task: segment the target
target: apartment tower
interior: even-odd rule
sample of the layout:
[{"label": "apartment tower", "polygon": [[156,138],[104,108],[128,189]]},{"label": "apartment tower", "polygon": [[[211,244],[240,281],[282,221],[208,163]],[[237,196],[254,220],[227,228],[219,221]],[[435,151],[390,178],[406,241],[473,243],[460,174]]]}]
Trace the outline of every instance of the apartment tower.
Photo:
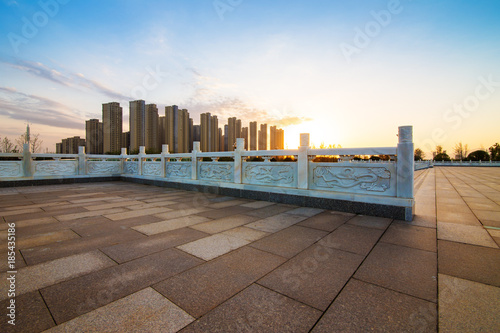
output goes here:
[{"label": "apartment tower", "polygon": [[103,124],[97,119],[91,119],[86,121],[86,154],[103,154]]},{"label": "apartment tower", "polygon": [[120,152],[122,144],[121,145],[122,131],[122,108],[119,103],[115,102],[110,102],[112,103],[103,104],[102,111],[102,115],[103,123],[102,127],[103,147],[103,153],[116,152]]}]

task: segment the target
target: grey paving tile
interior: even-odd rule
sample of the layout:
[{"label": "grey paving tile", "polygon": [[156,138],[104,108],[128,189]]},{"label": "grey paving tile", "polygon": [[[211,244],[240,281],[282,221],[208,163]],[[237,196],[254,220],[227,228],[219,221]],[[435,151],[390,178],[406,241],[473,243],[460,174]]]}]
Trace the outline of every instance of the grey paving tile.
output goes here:
[{"label": "grey paving tile", "polygon": [[246,225],[246,227],[266,232],[273,233],[281,230],[291,226],[308,218],[300,215],[291,215],[284,213],[281,214],[275,215]]},{"label": "grey paving tile", "polygon": [[200,260],[174,249],[167,250],[112,267],[68,281],[42,289],[41,293],[47,304],[57,324],[62,323],[100,307],[138,291],[199,264]]},{"label": "grey paving tile", "polygon": [[269,235],[269,233],[249,228],[242,226],[244,227],[240,227],[232,229],[222,232],[222,234],[223,234],[243,239],[247,240],[251,242],[258,240],[268,235]]},{"label": "grey paving tile", "polygon": [[104,203],[98,202],[98,204],[88,205],[90,206],[85,206],[84,208],[90,211],[96,210],[100,210],[116,208],[123,207],[129,207],[135,205],[142,204],[142,202],[134,200],[127,200],[123,201],[117,201],[109,203]]},{"label": "grey paving tile", "polygon": [[500,297],[500,288],[458,278],[439,273],[439,328],[440,332],[492,332],[497,331],[500,326],[500,318],[498,315],[498,309]]},{"label": "grey paving tile", "polygon": [[153,287],[187,312],[194,317],[198,318],[236,294],[270,271],[283,263],[286,259],[252,248],[244,247],[235,251],[209,262],[205,263],[157,284]]},{"label": "grey paving tile", "polygon": [[207,222],[198,224],[191,227],[192,228],[204,232],[212,234],[218,233],[234,228],[256,221],[259,218],[246,215],[237,214],[239,215],[234,215],[219,219]]},{"label": "grey paving tile", "polygon": [[199,320],[191,324],[181,331],[182,333],[193,332],[307,332],[314,324],[321,314],[321,312],[263,287],[254,284],[213,310]]},{"label": "grey paving tile", "polygon": [[299,226],[292,226],[253,243],[251,245],[252,247],[278,255],[283,257],[290,258],[294,256],[303,250],[319,240],[328,234],[327,232],[308,228]]},{"label": "grey paving tile", "polygon": [[305,207],[298,207],[300,208],[296,208],[286,212],[288,213],[286,214],[299,215],[309,217],[311,217],[323,212],[324,212],[324,209],[313,208]]},{"label": "grey paving tile", "polygon": [[232,206],[227,208],[221,209],[214,209],[209,211],[198,213],[196,215],[212,219],[218,219],[234,215],[243,214],[245,214],[252,211],[253,209],[251,208],[239,206]]},{"label": "grey paving tile", "polygon": [[500,272],[498,268],[500,267],[500,251],[496,249],[479,246],[471,245],[439,240],[438,243],[439,265],[439,273],[473,281],[500,287]]},{"label": "grey paving tile", "polygon": [[347,223],[353,225],[378,229],[384,230],[391,224],[392,220],[387,218],[368,216],[360,215],[358,215],[348,221]]},{"label": "grey paving tile", "polygon": [[[16,295],[21,295],[27,293],[79,276],[111,266],[116,265],[113,261],[99,251],[92,251],[67,257],[36,265],[24,267],[18,270],[16,276]],[[8,273],[2,273],[0,282],[1,290],[7,290],[8,277]],[[7,293],[1,293],[0,298],[2,300],[7,298]]]},{"label": "grey paving tile", "polygon": [[361,263],[364,257],[359,255],[318,245],[313,245],[297,255],[275,270],[258,281],[258,283],[280,293],[320,310],[324,311],[340,291]]},{"label": "grey paving tile", "polygon": [[257,217],[261,219],[267,218],[294,209],[294,207],[287,205],[276,204],[274,205],[249,211],[244,214]]},{"label": "grey paving tile", "polygon": [[326,211],[324,212],[309,218],[299,223],[298,225],[317,229],[331,232],[355,216],[354,214],[344,213],[333,211]]},{"label": "grey paving tile", "polygon": [[312,331],[317,332],[436,332],[437,318],[436,304],[403,294],[364,282],[352,278]]},{"label": "grey paving tile", "polygon": [[432,228],[427,228],[418,226],[414,226],[412,222],[400,222],[394,221],[381,239],[382,242],[405,246],[428,251],[437,252],[436,229]]},{"label": "grey paving tile", "polygon": [[246,245],[250,243],[250,242],[244,239],[222,234],[216,234],[211,236],[200,239],[177,247],[179,249],[192,255],[197,257],[208,261],[234,250]]},{"label": "grey paving tile", "polygon": [[342,225],[319,242],[323,246],[329,247],[358,254],[365,256],[370,252],[373,247],[380,238],[384,230],[382,230],[371,228],[361,227],[354,225]]},{"label": "grey paving tile", "polygon": [[182,217],[169,220],[146,224],[133,227],[132,229],[136,230],[146,235],[152,235],[182,228],[209,221],[211,221],[207,218],[195,215],[191,215],[189,216]]},{"label": "grey paving tile", "polygon": [[378,243],[363,263],[354,276],[357,279],[410,295],[434,302],[437,302],[437,257],[436,253],[395,245],[383,243]]}]

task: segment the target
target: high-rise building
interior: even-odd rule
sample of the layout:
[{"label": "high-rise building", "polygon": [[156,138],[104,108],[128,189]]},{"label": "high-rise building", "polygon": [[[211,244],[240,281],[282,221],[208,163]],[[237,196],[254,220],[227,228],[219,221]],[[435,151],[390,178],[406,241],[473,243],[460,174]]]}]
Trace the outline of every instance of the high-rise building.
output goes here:
[{"label": "high-rise building", "polygon": [[160,151],[160,146],[158,140],[158,127],[159,129],[158,120],[159,122],[158,109],[156,104],[147,104],[145,111],[145,145],[146,149],[152,149],[150,150]]},{"label": "high-rise building", "polygon": [[103,124],[97,119],[91,119],[86,121],[86,154],[103,154]]},{"label": "high-rise building", "polygon": [[122,143],[121,148],[127,148],[127,152],[130,153],[130,131],[127,131],[122,133]]},{"label": "high-rise building", "polygon": [[241,130],[241,138],[243,138],[245,143],[244,146],[245,150],[248,150],[248,127],[243,127]]},{"label": "high-rise building", "polygon": [[218,150],[220,151],[224,151],[225,149],[224,144],[224,140],[225,142],[223,132],[221,128],[218,128],[219,143],[219,147]]},{"label": "high-rise building", "polygon": [[200,142],[201,138],[201,125],[194,125],[193,128],[193,141],[195,141]]},{"label": "high-rise building", "polygon": [[270,149],[273,150],[284,149],[284,131],[281,129],[279,129],[275,126],[271,126],[270,129]]},{"label": "high-rise building", "polygon": [[229,146],[229,125],[224,125],[224,136],[223,134],[224,142],[224,151],[229,151],[231,150]]},{"label": "high-rise building", "polygon": [[163,144],[167,143],[166,142],[165,133],[165,125],[166,117],[164,116],[158,118],[158,146],[161,148]]},{"label": "high-rise building", "polygon": [[236,139],[241,137],[241,120],[240,120],[235,117],[230,117],[232,118],[228,118],[228,126],[227,139],[228,143],[227,146],[227,150],[230,151],[234,150],[234,149],[236,145]]},{"label": "high-rise building", "polygon": [[259,150],[267,150],[267,124],[261,124],[260,127],[259,134],[259,138],[258,142]]},{"label": "high-rise building", "polygon": [[257,122],[255,121],[249,123],[250,131],[250,136],[249,140],[250,142],[249,146],[250,150],[257,150]]},{"label": "high-rise building", "polygon": [[209,113],[204,113],[200,115],[201,139],[200,141],[201,151],[206,152],[214,152],[219,150],[219,140],[218,121],[217,116],[213,116]]},{"label": "high-rise building", "polygon": [[119,103],[115,102],[110,102],[112,103],[103,104],[102,112],[103,126],[102,132],[103,140],[103,153],[115,152],[119,152],[122,146],[121,142],[122,130],[122,108]]},{"label": "high-rise building", "polygon": [[133,152],[138,151],[140,146],[145,146],[146,140],[145,140],[146,118],[145,120],[146,109],[145,100],[137,100],[135,101],[130,101],[129,106],[129,117],[130,139],[130,150]]},{"label": "high-rise building", "polygon": [[[80,138],[81,137],[77,136],[68,138],[62,140],[60,147],[60,150],[62,154],[78,154],[79,152],[79,146],[85,146],[86,144],[85,139]],[[57,150],[57,144],[56,146],[56,152]]]},{"label": "high-rise building", "polygon": [[184,153],[189,152],[190,146],[192,146],[192,141],[190,133],[190,120],[188,110],[186,109],[179,110],[177,105],[165,107],[165,143],[169,145],[169,153]]}]

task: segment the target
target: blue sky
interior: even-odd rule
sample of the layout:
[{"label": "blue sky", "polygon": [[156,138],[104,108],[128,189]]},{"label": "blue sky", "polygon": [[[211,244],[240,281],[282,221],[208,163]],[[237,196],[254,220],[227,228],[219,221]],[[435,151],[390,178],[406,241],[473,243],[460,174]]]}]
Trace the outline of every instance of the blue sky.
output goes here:
[{"label": "blue sky", "polygon": [[39,1],[1,0],[0,8],[0,137],[18,137],[29,120],[34,132],[40,133],[48,150],[54,150],[55,142],[65,137],[84,134],[84,120],[101,116],[102,103],[117,101],[124,107],[124,129],[128,128],[128,101],[137,98],[158,104],[162,116],[166,105],[176,104],[188,109],[195,123],[199,123],[199,114],[208,111],[219,116],[221,125],[230,116],[241,117],[244,125],[254,120],[284,127],[288,148],[297,147],[299,132],[310,132],[313,144],[340,144],[344,147],[377,146],[395,146],[398,125],[413,125],[415,144],[428,152],[439,143],[449,151],[460,141],[472,148],[488,147],[499,140],[500,100],[500,1],[407,0],[375,1],[300,1],[218,0],[166,1],[113,0],[101,1],[55,0]]}]

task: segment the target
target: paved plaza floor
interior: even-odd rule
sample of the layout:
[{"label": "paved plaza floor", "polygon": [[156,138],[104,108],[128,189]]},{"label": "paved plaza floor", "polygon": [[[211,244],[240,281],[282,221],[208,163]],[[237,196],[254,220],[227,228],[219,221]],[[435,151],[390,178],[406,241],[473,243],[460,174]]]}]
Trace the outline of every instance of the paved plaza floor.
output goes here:
[{"label": "paved plaza floor", "polygon": [[[122,182],[58,185],[0,189],[0,280],[1,332],[310,332],[353,332],[376,331],[407,332],[499,332],[500,321],[500,168],[438,167],[415,173],[416,213],[414,221],[409,222],[259,201],[228,197]],[[15,223],[16,244],[15,303],[15,326],[8,324],[9,287],[7,259],[9,223]]]}]

